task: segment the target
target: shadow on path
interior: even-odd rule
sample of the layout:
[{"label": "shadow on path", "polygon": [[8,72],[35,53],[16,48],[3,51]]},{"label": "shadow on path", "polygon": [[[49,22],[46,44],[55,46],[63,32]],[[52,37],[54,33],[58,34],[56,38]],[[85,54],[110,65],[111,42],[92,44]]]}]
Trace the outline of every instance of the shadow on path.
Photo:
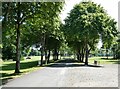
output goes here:
[{"label": "shadow on path", "polygon": [[77,60],[72,59],[68,58],[65,58],[65,59],[57,61],[56,63],[45,66],[47,67],[51,67],[52,68],[57,67],[55,68],[68,67],[103,67],[103,66],[91,64],[87,65],[84,64],[84,62],[80,62]]}]

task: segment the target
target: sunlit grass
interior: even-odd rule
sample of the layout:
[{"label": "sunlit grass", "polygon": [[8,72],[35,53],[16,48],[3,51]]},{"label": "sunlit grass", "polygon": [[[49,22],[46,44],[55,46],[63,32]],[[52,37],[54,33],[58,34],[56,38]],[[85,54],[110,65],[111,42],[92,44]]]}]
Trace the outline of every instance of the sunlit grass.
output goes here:
[{"label": "sunlit grass", "polygon": [[[38,66],[38,61],[39,61],[41,57],[39,56],[32,56],[31,59],[22,60],[20,63],[21,66],[20,71],[21,73],[20,74],[16,74],[14,73],[15,69],[15,61],[1,61],[0,64],[1,62],[0,68],[2,68],[2,70],[0,70],[0,76],[2,73],[2,77],[0,78],[3,82],[3,84],[7,82],[7,80],[8,80],[19,77],[25,74],[27,74],[34,71],[39,69],[43,67]],[[52,60],[52,57],[51,58]]]},{"label": "sunlit grass", "polygon": [[[15,61],[0,61],[0,68],[2,68],[2,70],[0,70],[0,76],[2,73],[2,77],[0,79],[3,80],[3,84],[7,82],[9,80],[15,78],[20,77],[25,74],[27,74],[34,71],[39,69],[43,67],[38,66],[38,61],[39,61],[41,57],[39,56],[32,56],[31,59],[22,60],[20,65],[21,65],[20,71],[21,73],[20,74],[16,74],[14,73],[15,69]],[[94,60],[96,60],[100,62],[100,65],[105,64],[120,64],[120,60],[119,62],[118,59],[114,59],[111,57],[110,56],[107,60],[106,57],[92,57],[90,58],[89,59],[89,64],[94,64]],[[71,58],[74,59],[74,57],[70,57],[72,56],[68,57],[61,57],[61,60],[69,58],[67,59]],[[50,64],[53,64],[55,62],[51,60],[51,62],[54,62],[52,63]],[[52,59],[52,58],[53,57],[49,58]]]},{"label": "sunlit grass", "polygon": [[105,57],[93,57],[89,58],[89,63],[94,63],[94,59],[95,60],[100,62],[100,64],[120,64],[120,61],[118,59],[114,59],[111,57],[108,58],[108,59]]}]

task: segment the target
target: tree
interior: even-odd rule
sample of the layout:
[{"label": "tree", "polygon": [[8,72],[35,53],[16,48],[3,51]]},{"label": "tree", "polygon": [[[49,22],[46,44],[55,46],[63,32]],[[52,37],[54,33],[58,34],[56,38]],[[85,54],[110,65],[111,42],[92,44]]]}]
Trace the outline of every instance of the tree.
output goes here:
[{"label": "tree", "polygon": [[[45,1],[42,5],[43,8],[39,11],[41,11],[41,14],[39,14],[35,15],[35,17],[29,20],[29,24],[30,24],[32,28],[30,29],[33,29],[35,31],[35,35],[33,32],[34,39],[35,37],[37,42],[36,43],[40,44],[41,48],[41,61],[40,59],[41,63],[41,67],[43,64],[43,54],[45,54],[46,62],[47,64],[47,47],[46,45],[48,44],[46,44],[49,37],[51,36],[56,37],[53,39],[57,39],[57,37],[58,37],[60,33],[58,31],[60,27],[60,22],[59,15],[62,9],[64,2],[49,2],[45,3]],[[51,10],[52,8],[52,12]]]},{"label": "tree", "polygon": [[[11,28],[14,29],[15,29],[16,33],[16,62],[15,73],[20,73],[20,53],[21,55],[20,48],[20,37],[21,31],[20,33],[21,26],[26,19],[31,18],[35,13],[39,13],[38,12],[36,8],[35,9],[36,5],[35,3],[28,3],[14,2],[15,3],[6,2],[8,3],[4,2],[2,6],[3,8],[2,7],[3,14],[4,20],[3,18],[3,23],[8,23],[6,24],[11,25]],[[5,27],[4,24],[3,27]]]},{"label": "tree", "polygon": [[113,44],[112,48],[113,54],[113,58],[118,59],[120,58],[120,54],[119,56],[120,52],[120,42],[119,35],[120,37],[119,33],[115,43]]},{"label": "tree", "polygon": [[[42,17],[39,19],[39,23],[43,22],[42,23],[42,25],[40,25],[43,29],[47,29],[46,25],[44,24],[49,24],[50,22],[53,23],[55,19],[53,19],[56,15],[57,17],[62,7],[62,2],[55,3],[55,2],[46,3],[42,2],[33,2],[31,3],[17,2],[12,3],[8,2],[4,2],[2,5],[2,9],[3,13],[2,18],[3,16],[2,24],[3,22],[3,29],[7,29],[6,33],[9,30],[14,29],[14,30],[16,34],[14,34],[16,38],[16,44],[15,42],[16,48],[15,47],[16,51],[16,62],[15,73],[19,73],[20,71],[20,61],[21,49],[20,45],[21,45],[20,39],[22,32],[21,34],[22,27],[23,25],[27,25],[26,22],[27,21],[31,19],[31,18],[33,19],[37,18],[38,19],[41,15]],[[41,39],[44,40],[44,36],[46,35],[43,35],[44,33],[42,34]],[[53,9],[53,11],[50,10]],[[24,31],[25,33],[27,32],[25,31]],[[9,33],[8,33],[9,35],[11,34]],[[43,18],[45,19],[40,19]],[[10,27],[8,28],[5,27]],[[50,24],[49,26],[51,26]],[[4,33],[3,35],[5,35]],[[25,37],[26,39],[26,36]],[[43,39],[42,38],[43,36]]]},{"label": "tree", "polygon": [[[74,43],[77,42],[81,42],[75,46],[79,45],[79,47],[83,48],[85,51],[85,65],[88,65],[88,57],[91,50],[95,48],[97,43],[98,43],[100,36],[104,34],[101,33],[105,31],[105,30],[104,26],[108,27],[106,28],[111,27],[114,31],[117,30],[113,27],[113,29],[112,27],[111,24],[105,23],[105,21],[108,17],[107,13],[105,11],[101,6],[94,3],[94,2],[89,1],[87,2],[82,2],[74,6],[74,8],[70,11],[69,16],[65,19],[64,32],[66,36],[67,41],[73,41]],[[110,18],[109,18],[110,20],[112,19]],[[80,44],[82,43],[83,45]],[[114,24],[114,21],[113,22]],[[79,49],[80,51],[80,48]]]},{"label": "tree", "polygon": [[114,43],[115,37],[117,37],[118,31],[115,29],[117,29],[116,24],[117,22],[114,21],[114,19],[110,19],[110,17],[106,19],[105,22],[107,24],[104,24],[104,31],[101,36],[102,36],[103,47],[106,49],[106,56],[108,60],[108,51]]}]

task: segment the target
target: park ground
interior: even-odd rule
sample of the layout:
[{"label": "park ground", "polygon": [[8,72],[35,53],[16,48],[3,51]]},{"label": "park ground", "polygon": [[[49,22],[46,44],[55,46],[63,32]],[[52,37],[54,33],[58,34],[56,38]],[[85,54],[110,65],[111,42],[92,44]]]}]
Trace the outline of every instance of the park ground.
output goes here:
[{"label": "park ground", "polygon": [[[101,57],[93,57],[89,58],[89,66],[84,66],[83,63],[78,63],[78,61],[76,60],[70,59],[70,57],[62,58],[58,61],[54,63],[53,62],[51,59],[51,63],[48,65],[42,66],[44,67],[37,66],[40,58],[39,56],[33,56],[35,57],[31,57],[31,59],[21,61],[21,72],[19,75],[14,73],[15,62],[10,61],[5,62],[1,62],[2,64],[2,69],[0,72],[2,75],[1,79],[3,84],[8,84],[5,86],[12,86],[16,85],[16,87],[26,86],[30,86],[29,84],[34,87],[42,87],[40,86],[46,87],[44,86],[53,87],[53,86],[60,87],[82,87],[86,86],[91,87],[98,87],[101,85],[104,87],[116,87],[118,84],[118,67],[119,61],[115,59],[110,58],[108,59]],[[98,60],[100,62],[98,66],[94,66],[94,60]],[[34,83],[32,82],[30,81],[34,81]],[[49,81],[54,80],[51,82]],[[25,82],[20,82],[23,81]],[[36,85],[39,84],[41,85]],[[31,77],[32,76],[34,77]],[[21,78],[18,78],[19,77]]]}]

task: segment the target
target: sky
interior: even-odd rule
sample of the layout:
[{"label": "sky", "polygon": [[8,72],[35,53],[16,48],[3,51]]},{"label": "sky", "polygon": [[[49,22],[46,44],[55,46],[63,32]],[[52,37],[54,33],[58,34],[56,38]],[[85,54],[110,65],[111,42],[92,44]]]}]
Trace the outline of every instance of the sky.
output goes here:
[{"label": "sky", "polygon": [[[119,22],[118,21],[118,3],[120,0],[90,0],[96,3],[97,4],[99,4],[107,11],[108,15],[115,19],[115,21]],[[61,16],[62,23],[64,23],[64,19],[66,18],[68,14],[66,13],[69,13],[72,8],[73,10],[74,5],[79,3],[84,0],[65,0],[66,4],[64,5],[64,9],[61,13],[60,18]],[[102,43],[101,40],[100,40],[97,47],[100,48],[102,47]],[[89,0],[85,0],[83,1],[87,1]]]}]

